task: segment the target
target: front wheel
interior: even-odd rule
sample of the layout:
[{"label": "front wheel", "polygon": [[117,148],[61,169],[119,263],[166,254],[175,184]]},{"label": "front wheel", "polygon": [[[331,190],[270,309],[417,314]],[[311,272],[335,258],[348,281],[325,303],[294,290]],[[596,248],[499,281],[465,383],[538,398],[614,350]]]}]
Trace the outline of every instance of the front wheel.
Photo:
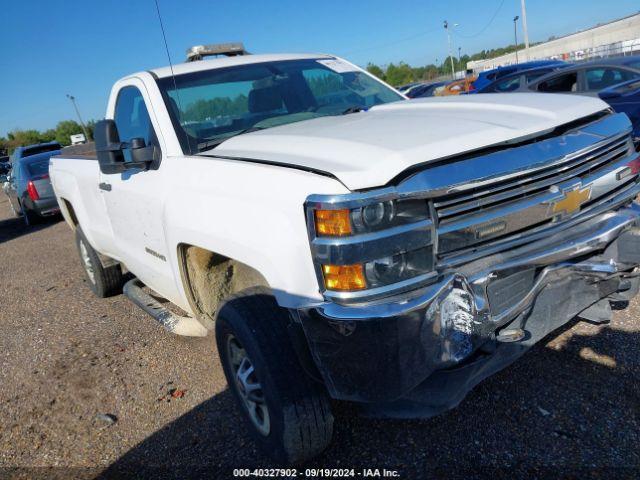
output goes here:
[{"label": "front wheel", "polygon": [[333,419],[328,396],[323,385],[317,383],[305,373],[291,344],[287,332],[288,312],[277,305],[274,298],[264,291],[252,289],[229,299],[221,309],[216,322],[216,338],[219,354],[227,381],[238,404],[252,437],[261,448],[276,461],[291,464],[298,464],[322,452],[330,443],[333,430]]}]

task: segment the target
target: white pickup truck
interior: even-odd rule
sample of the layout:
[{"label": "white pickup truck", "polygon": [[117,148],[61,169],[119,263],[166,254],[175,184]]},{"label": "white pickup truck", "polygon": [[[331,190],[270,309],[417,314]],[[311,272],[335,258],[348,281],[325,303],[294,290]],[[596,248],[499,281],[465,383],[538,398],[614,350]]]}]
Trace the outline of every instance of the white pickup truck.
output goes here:
[{"label": "white pickup truck", "polygon": [[640,254],[639,159],[630,139],[630,121],[597,99],[553,94],[478,95],[412,101],[349,62],[329,55],[277,55],[243,55],[198,61],[133,74],[114,83],[104,121],[96,125],[96,155],[61,155],[51,160],[50,176],[65,219],[75,231],[80,256],[92,289],[99,297],[123,292],[123,269],[136,276],[124,286],[124,294],[176,334],[202,336],[214,330],[224,373],[255,440],[277,459],[293,463],[310,458],[328,446],[334,429],[329,399],[357,402],[366,414],[393,417],[429,417],[456,406],[477,383],[514,361],[538,340],[575,317],[602,323],[611,318],[610,301],[628,300],[638,291]]}]

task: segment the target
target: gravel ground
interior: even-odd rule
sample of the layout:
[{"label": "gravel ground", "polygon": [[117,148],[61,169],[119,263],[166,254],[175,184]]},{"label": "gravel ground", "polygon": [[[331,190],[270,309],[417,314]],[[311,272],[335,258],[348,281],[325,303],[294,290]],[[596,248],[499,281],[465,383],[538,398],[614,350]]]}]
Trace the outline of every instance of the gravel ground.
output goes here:
[{"label": "gravel ground", "polygon": [[[121,296],[103,300],[93,297],[84,279],[70,229],[61,221],[26,228],[20,219],[12,219],[5,196],[0,198],[0,477],[27,478],[35,477],[138,478],[149,476],[190,478],[207,474],[211,478],[231,478],[233,468],[272,466],[250,441],[236,411],[222,373],[213,337],[195,340],[172,336]],[[382,421],[356,417],[352,406],[335,404],[336,424],[333,445],[307,467],[373,468],[397,470],[402,478],[421,478],[429,472],[437,477],[538,477],[579,471],[581,477],[636,477],[640,475],[640,374],[638,301],[625,310],[616,311],[611,325],[595,326],[576,322],[549,337],[512,366],[477,386],[457,409],[433,419],[420,421]],[[173,389],[184,392],[184,396],[171,396]]]}]

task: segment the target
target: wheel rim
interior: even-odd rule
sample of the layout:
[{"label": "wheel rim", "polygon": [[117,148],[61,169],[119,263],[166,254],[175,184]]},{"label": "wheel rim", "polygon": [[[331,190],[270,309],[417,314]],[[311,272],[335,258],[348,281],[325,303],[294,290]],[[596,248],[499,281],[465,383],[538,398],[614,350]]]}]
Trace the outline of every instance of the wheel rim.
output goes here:
[{"label": "wheel rim", "polygon": [[95,274],[92,262],[89,256],[88,251],[83,241],[80,241],[79,243],[81,258],[83,262],[83,266],[91,282],[95,285]]},{"label": "wheel rim", "polygon": [[267,436],[270,431],[270,417],[262,386],[258,379],[253,365],[245,350],[234,335],[229,335],[227,342],[227,356],[232,370],[234,385],[242,400],[251,421],[258,431],[263,435]]}]

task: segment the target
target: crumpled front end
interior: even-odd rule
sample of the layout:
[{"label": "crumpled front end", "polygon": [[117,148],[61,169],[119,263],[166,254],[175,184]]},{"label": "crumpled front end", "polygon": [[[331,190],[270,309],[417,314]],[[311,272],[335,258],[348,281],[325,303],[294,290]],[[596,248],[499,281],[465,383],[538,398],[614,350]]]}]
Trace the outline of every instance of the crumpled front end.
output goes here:
[{"label": "crumpled front end", "polygon": [[593,321],[605,321],[610,315],[609,299],[633,296],[638,288],[636,269],[640,261],[638,235],[640,208],[633,201],[640,192],[640,159],[630,138],[630,125],[627,117],[605,113],[569,124],[564,129],[511,146],[441,163],[410,175],[394,187],[342,196],[311,196],[306,203],[311,249],[325,303],[300,310],[299,317],[316,364],[332,397],[367,403],[371,410],[399,416],[428,416],[455,406],[475,384],[516,359],[531,345],[578,314]]},{"label": "crumpled front end", "polygon": [[365,402],[370,413],[401,417],[431,416],[457,405],[477,383],[511,363],[536,342],[580,313],[594,321],[606,321],[610,300],[629,299],[638,292],[637,268],[640,263],[640,206],[635,204],[608,212],[551,238],[541,247],[524,246],[477,265],[472,264],[426,288],[413,298],[393,299],[366,306],[341,306],[331,302],[299,313],[314,359],[331,395],[337,399]]}]

